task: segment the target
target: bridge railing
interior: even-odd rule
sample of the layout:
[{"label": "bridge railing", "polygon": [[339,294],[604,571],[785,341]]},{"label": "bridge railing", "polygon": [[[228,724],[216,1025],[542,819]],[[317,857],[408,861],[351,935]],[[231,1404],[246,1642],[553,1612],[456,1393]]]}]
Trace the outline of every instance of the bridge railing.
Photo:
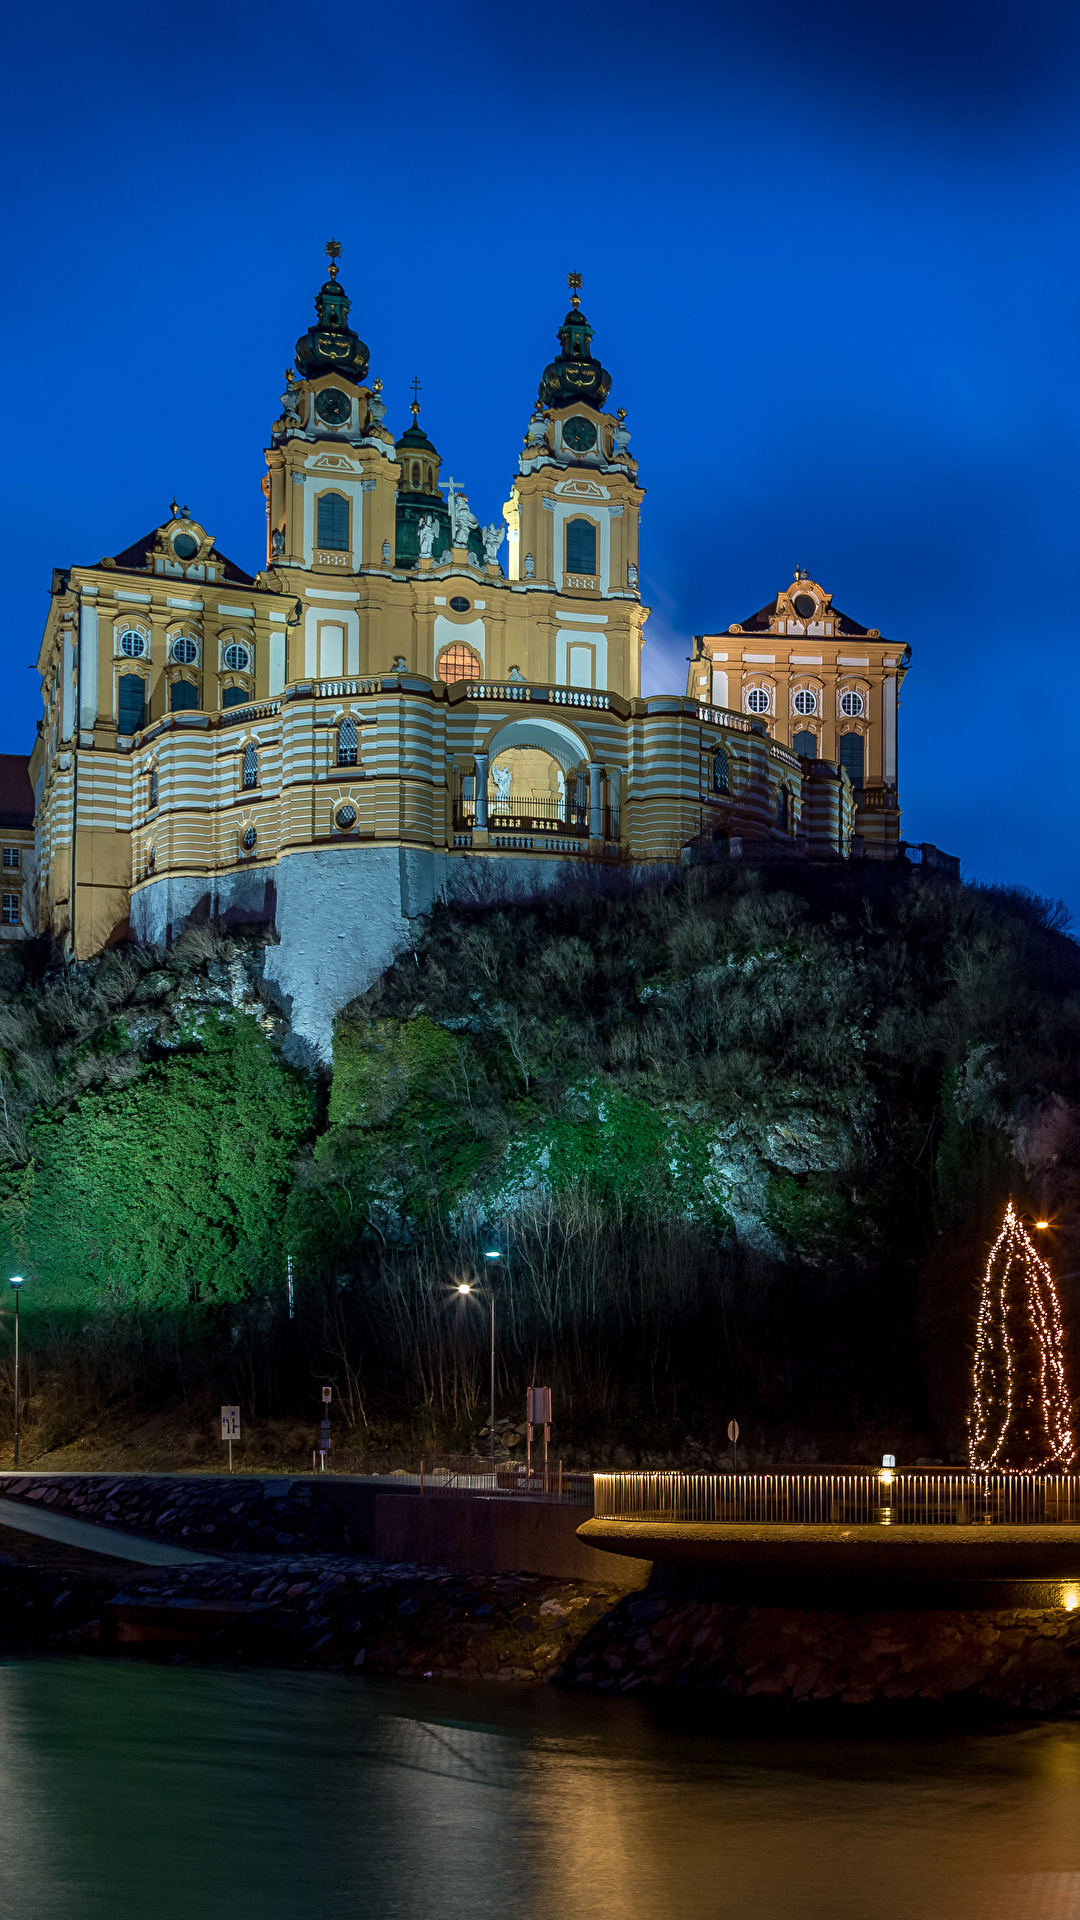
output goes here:
[{"label": "bridge railing", "polygon": [[746,1522],[760,1524],[833,1525],[1080,1524],[1080,1474],[1029,1474],[955,1470],[855,1469],[847,1471],[704,1474],[680,1472],[608,1472],[594,1475],[594,1510],[597,1518],[692,1523]]}]

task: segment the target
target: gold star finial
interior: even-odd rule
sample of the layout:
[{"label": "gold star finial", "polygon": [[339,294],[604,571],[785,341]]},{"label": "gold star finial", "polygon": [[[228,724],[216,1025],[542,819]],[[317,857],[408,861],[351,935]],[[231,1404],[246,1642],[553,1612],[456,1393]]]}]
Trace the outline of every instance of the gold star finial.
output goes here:
[{"label": "gold star finial", "polygon": [[418,376],[414,376],[411,385],[413,396],[410,408],[416,425],[420,409],[419,393],[422,389]]},{"label": "gold star finial", "polygon": [[581,305],[579,295],[582,284],[582,275],[576,270],[572,270],[567,277],[567,284],[571,291],[572,305],[575,310]]},{"label": "gold star finial", "polygon": [[329,275],[332,280],[336,280],[338,271],[337,263],[341,253],[341,245],[332,237],[325,245],[325,250],[330,262]]},{"label": "gold star finial", "polygon": [[178,510],[178,503],[175,497],[171,501],[170,509],[171,517],[175,520]]}]

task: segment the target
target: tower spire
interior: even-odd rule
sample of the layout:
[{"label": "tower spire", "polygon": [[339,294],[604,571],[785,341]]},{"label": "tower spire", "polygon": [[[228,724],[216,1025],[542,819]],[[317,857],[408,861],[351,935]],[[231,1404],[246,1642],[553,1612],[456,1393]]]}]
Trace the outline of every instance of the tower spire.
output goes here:
[{"label": "tower spire", "polygon": [[418,417],[420,410],[419,394],[422,389],[418,376],[414,376],[410,384],[413,396],[410,406],[410,410],[413,416],[414,426],[418,425]]},{"label": "tower spire", "polygon": [[580,308],[580,292],[582,285],[582,277],[579,271],[573,270],[567,275],[567,284],[571,291],[573,310]]}]

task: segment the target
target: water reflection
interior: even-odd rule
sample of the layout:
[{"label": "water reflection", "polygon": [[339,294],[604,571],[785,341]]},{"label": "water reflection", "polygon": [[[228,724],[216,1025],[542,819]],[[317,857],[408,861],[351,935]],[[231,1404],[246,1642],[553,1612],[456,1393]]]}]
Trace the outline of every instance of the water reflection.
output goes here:
[{"label": "water reflection", "polygon": [[335,1920],[694,1920],[1080,1920],[1080,1725],[1067,1723],[1010,1732],[900,1739],[678,1730],[631,1701],[565,1699],[550,1692],[416,1688],[325,1677],[67,1661],[0,1666],[0,1914],[33,1920]]}]

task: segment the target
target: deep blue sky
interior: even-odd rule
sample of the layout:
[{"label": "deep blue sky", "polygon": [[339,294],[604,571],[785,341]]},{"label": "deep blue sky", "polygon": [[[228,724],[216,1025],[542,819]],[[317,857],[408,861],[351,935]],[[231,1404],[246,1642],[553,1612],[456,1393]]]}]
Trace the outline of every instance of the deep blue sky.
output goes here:
[{"label": "deep blue sky", "polygon": [[580,9],[412,4],[386,7],[77,5],[62,0],[8,20],[0,138],[5,143],[6,605],[2,750],[28,750],[38,709],[35,659],[52,566],[116,551],[163,517],[174,489],[240,563],[254,570],[263,556],[262,450],[296,336],[308,323],[330,233],[343,243],[342,275],[397,430],[407,423],[408,379],[421,375],[425,424],[483,520],[501,505],[575,265],[616,404],[626,405],[644,486],[643,585],[652,608],[646,685],[683,687],[689,636],[747,615],[806,565],[848,612],[914,648],[902,709],[901,787],[905,835],[958,851],[969,874],[1023,882],[1080,908],[1080,837],[1076,832],[1080,471],[1080,121],[1080,17],[1075,6],[950,0],[715,0],[707,6],[604,0]]}]

